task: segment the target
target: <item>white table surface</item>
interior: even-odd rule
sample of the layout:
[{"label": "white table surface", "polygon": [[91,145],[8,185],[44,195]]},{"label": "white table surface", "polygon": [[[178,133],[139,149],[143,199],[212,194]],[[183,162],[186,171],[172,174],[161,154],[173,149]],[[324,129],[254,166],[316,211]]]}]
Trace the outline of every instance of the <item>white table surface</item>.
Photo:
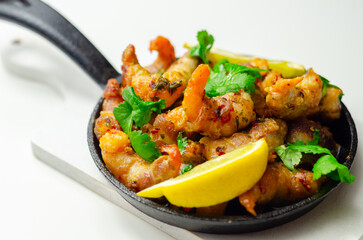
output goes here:
[{"label": "white table surface", "polygon": [[[313,66],[315,70],[329,79],[344,90],[345,95],[343,99],[354,118],[359,132],[363,129],[362,96],[363,81],[361,71],[363,64],[363,24],[363,1],[226,1],[222,4],[218,1],[133,1],[81,1],[68,0],[58,1],[45,1],[61,12],[72,22],[107,56],[111,63],[119,69],[121,52],[129,42],[136,46],[141,63],[150,63],[155,56],[147,52],[148,42],[159,34],[168,37],[173,43],[179,56],[183,51],[182,45],[184,41],[194,41],[196,32],[201,29],[206,29],[213,34],[216,40],[215,45],[221,48],[279,59],[286,59],[303,64],[308,67]],[[12,75],[0,64],[0,129],[2,134],[0,144],[3,156],[0,186],[2,192],[0,200],[0,239],[171,239],[171,237],[90,191],[82,186],[39,161],[31,154],[30,139],[34,130],[52,115],[61,114],[63,99],[57,92],[45,85]],[[4,50],[15,38],[38,38],[27,31],[15,25],[0,20],[0,51]],[[336,228],[342,228],[341,239],[358,239],[360,235],[344,232],[344,227],[340,221]],[[79,72],[77,77],[88,78],[74,65],[66,64],[64,68]],[[342,194],[347,193],[361,183],[361,179],[350,185],[345,185]],[[355,164],[362,171],[361,155],[359,151]],[[350,202],[347,198],[347,204],[362,207],[362,201]],[[357,177],[363,178],[363,174],[353,168],[352,173]],[[39,44],[43,45],[43,40],[39,39]],[[212,240],[214,236],[205,236]]]}]

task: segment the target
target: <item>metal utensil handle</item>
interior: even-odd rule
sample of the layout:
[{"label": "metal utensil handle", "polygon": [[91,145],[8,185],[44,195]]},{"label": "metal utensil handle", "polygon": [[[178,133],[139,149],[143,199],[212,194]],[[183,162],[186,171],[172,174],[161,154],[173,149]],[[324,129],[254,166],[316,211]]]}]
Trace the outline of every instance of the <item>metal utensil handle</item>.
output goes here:
[{"label": "metal utensil handle", "polygon": [[62,50],[70,57],[94,80],[102,87],[106,84],[108,79],[116,77],[120,75],[107,60],[85,36],[66,19],[56,11],[41,1],[37,0],[0,0],[0,17],[13,22],[17,23],[38,33],[53,43]]}]

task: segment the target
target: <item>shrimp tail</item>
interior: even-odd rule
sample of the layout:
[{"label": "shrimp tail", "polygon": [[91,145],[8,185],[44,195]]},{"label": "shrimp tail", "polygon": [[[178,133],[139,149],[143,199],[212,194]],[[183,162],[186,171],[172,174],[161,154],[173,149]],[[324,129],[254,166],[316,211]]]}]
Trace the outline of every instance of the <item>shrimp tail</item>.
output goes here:
[{"label": "shrimp tail", "polygon": [[132,44],[129,44],[124,51],[122,57],[123,65],[129,66],[140,63],[139,62],[138,59],[136,55],[135,48]]},{"label": "shrimp tail", "polygon": [[151,65],[146,67],[147,70],[151,73],[162,72],[166,71],[171,64],[176,60],[174,48],[173,46],[167,38],[160,36],[158,36],[158,37],[150,42],[150,46],[149,48],[150,52],[154,51],[158,51],[158,56],[154,63]]},{"label": "shrimp tail", "polygon": [[203,104],[203,100],[205,96],[205,91],[204,89],[208,80],[210,73],[209,65],[204,64],[200,64],[193,73],[189,81],[188,86],[185,91],[184,95],[184,99],[182,104],[187,116],[189,121],[193,123],[197,120],[201,109]]}]

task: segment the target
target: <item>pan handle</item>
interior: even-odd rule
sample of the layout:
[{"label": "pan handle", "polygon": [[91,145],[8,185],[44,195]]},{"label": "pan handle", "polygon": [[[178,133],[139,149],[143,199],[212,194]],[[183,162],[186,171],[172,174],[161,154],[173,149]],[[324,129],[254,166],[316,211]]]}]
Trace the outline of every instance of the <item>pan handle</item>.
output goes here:
[{"label": "pan handle", "polygon": [[107,60],[85,36],[66,19],[51,7],[39,0],[0,0],[0,17],[18,24],[38,33],[53,43],[70,57],[94,80],[102,87],[104,87],[108,79],[117,77],[120,75]]}]

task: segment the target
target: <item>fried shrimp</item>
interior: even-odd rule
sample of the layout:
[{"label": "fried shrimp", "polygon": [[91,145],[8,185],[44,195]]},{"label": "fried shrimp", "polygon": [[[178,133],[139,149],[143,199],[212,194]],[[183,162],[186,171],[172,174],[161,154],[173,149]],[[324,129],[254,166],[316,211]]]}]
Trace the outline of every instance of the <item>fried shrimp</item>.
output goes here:
[{"label": "fried shrimp", "polygon": [[322,89],[323,83],[319,75],[315,73],[311,68],[304,76],[291,79],[285,79],[281,78],[277,80],[275,84],[265,89],[267,93],[266,100],[267,105],[272,112],[273,116],[285,119],[295,119],[301,117],[308,116],[317,113],[319,110],[319,103],[322,97]]},{"label": "fried shrimp", "polygon": [[120,91],[120,87],[116,80],[117,79],[109,79],[103,94],[103,96],[105,99],[103,103],[102,110],[105,111],[113,111],[114,107],[118,106],[123,100]]},{"label": "fried shrimp", "polygon": [[154,51],[158,51],[158,56],[154,63],[153,64],[146,67],[145,67],[151,74],[159,72],[165,72],[169,67],[176,59],[173,45],[170,42],[167,38],[160,36],[158,36],[158,37],[150,42],[150,46],[149,48],[150,52]]},{"label": "fried shrimp", "polygon": [[319,116],[323,121],[327,122],[333,120],[340,119],[341,107],[340,99],[343,94],[342,90],[338,88],[334,87],[328,87],[326,93],[326,94],[319,104]]},{"label": "fried shrimp", "polygon": [[209,98],[205,95],[205,91],[204,89],[208,79],[210,71],[208,65],[202,64],[194,71],[184,94],[182,105],[188,120],[186,131],[191,132],[198,132],[203,135],[216,139],[220,137],[226,137],[230,136],[238,130],[246,127],[253,121],[255,120],[255,113],[253,110],[253,103],[249,94],[243,91],[236,93],[228,93],[222,96]]},{"label": "fried shrimp", "polygon": [[114,175],[127,187],[136,192],[158,183],[179,175],[181,163],[181,156],[177,145],[165,145],[160,147],[160,151],[165,154],[161,156],[151,163],[146,161],[133,151],[128,135],[121,131],[117,130],[107,131],[100,139],[100,146],[103,158],[107,166]]},{"label": "fried shrimp", "polygon": [[292,172],[280,162],[269,164],[263,176],[257,184],[253,188],[239,196],[239,201],[246,209],[250,213],[255,216],[257,215],[254,209],[256,205],[261,205],[269,203],[276,205],[283,203],[297,201],[308,197],[318,192],[321,182],[313,180],[313,173],[306,170],[297,170]]},{"label": "fried shrimp", "polygon": [[103,94],[104,100],[102,107],[102,111],[100,112],[100,116],[96,119],[95,123],[94,132],[97,138],[100,139],[107,131],[114,130],[121,130],[120,125],[114,116],[112,112],[115,107],[119,105],[123,101],[122,97],[120,93],[120,87],[115,79],[109,79]]},{"label": "fried shrimp", "polygon": [[142,67],[139,63],[135,53],[135,49],[133,45],[129,45],[125,50],[122,57],[123,63],[122,69],[123,73],[123,80],[122,87],[130,86],[133,87],[136,94],[144,101],[157,101],[164,98],[166,104],[166,108],[170,107],[182,94],[192,73],[197,66],[198,61],[196,58],[190,57],[188,53],[173,63],[162,75],[158,73],[151,74],[147,69]]},{"label": "fried shrimp", "polygon": [[287,126],[285,122],[279,119],[266,119],[255,122],[250,130],[239,133],[234,133],[231,137],[214,140],[208,137],[205,137],[200,140],[200,142],[204,147],[204,156],[208,159],[212,159],[224,154],[232,151],[248,143],[254,142],[264,137],[269,147],[269,161],[273,161],[276,157],[275,150],[276,147],[284,143],[284,140],[287,133]]},{"label": "fried shrimp", "polygon": [[[270,211],[270,207],[278,207],[310,197],[318,192],[322,184],[326,184],[329,179],[350,182],[354,181],[354,177],[346,172],[346,167],[335,158],[340,148],[329,129],[319,123],[340,119],[342,90],[310,69],[303,75],[305,67],[287,62],[245,57],[213,48],[214,37],[204,30],[197,34],[199,45],[194,46],[180,58],[176,59],[174,48],[169,39],[159,36],[150,42],[149,52],[157,51],[158,56],[150,66],[141,66],[133,45],[127,46],[122,55],[122,83],[110,78],[103,95],[104,99],[100,115],[94,123],[94,136],[98,139],[103,161],[112,174],[126,187],[140,196],[153,198],[165,193],[165,198],[156,201],[169,201],[170,208],[200,215],[217,216],[240,211],[241,215]],[[156,184],[177,177],[170,182],[139,192]],[[336,126],[340,122],[333,122],[328,126]],[[298,76],[289,79],[285,76]],[[210,64],[199,64],[203,61]]]}]

